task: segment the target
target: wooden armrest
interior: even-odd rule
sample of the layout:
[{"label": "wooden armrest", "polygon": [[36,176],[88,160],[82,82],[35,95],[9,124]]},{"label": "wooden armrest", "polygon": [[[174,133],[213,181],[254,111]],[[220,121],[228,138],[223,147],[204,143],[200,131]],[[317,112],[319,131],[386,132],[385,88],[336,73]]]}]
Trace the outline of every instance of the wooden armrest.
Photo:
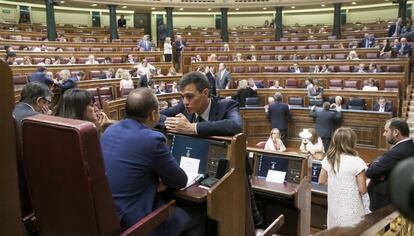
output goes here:
[{"label": "wooden armrest", "polygon": [[176,204],[175,200],[171,200],[171,201],[161,206],[143,218],[125,231],[119,236],[143,236],[148,235],[148,234],[162,223],[171,215],[175,212],[175,208]]},{"label": "wooden armrest", "polygon": [[283,226],[284,222],[284,215],[282,214],[272,222],[272,224],[267,227],[259,236],[270,236],[276,233],[278,229],[282,226]]}]

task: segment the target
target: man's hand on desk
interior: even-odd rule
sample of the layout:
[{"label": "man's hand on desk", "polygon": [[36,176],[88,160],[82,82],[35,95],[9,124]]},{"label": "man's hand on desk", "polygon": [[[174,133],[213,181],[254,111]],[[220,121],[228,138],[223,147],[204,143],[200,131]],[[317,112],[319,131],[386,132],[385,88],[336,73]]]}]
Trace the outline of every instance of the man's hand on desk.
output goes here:
[{"label": "man's hand on desk", "polygon": [[196,124],[197,123],[190,123],[184,115],[180,113],[174,117],[169,117],[165,120],[165,124],[168,131],[177,133],[188,134],[196,134],[195,128]]}]

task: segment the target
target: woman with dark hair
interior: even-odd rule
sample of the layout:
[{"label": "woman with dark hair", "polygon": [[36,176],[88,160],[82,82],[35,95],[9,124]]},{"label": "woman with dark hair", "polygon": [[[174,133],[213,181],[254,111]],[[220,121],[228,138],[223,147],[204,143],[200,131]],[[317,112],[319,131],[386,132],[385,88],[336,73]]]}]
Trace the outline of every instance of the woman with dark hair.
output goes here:
[{"label": "woman with dark hair", "polygon": [[82,89],[78,89],[70,89],[64,92],[63,96],[62,96],[56,109],[55,115],[67,118],[89,121],[95,123],[99,120],[95,111],[94,99],[92,95],[87,91]]}]

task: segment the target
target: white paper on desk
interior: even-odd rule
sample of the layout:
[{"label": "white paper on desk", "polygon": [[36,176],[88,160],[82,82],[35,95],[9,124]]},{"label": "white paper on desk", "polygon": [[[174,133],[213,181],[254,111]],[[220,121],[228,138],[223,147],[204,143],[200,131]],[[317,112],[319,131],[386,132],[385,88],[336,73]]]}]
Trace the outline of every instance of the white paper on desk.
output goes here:
[{"label": "white paper on desk", "polygon": [[186,174],[188,178],[187,184],[186,187],[193,183],[194,179],[198,176],[198,172],[200,160],[198,159],[182,156],[181,159],[180,164],[180,168],[182,168]]},{"label": "white paper on desk", "polygon": [[279,171],[273,170],[269,170],[266,179],[266,181],[274,182],[279,183],[284,183],[285,178],[286,174],[286,172]]}]

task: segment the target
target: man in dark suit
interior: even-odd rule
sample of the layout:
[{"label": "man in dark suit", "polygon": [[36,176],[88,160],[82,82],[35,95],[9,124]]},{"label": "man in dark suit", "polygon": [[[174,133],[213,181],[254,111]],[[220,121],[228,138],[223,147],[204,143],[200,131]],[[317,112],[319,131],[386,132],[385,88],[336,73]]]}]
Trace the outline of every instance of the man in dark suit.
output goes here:
[{"label": "man in dark suit", "polygon": [[24,86],[21,92],[21,98],[19,103],[15,107],[13,111],[13,115],[18,125],[20,130],[21,121],[25,118],[41,113],[46,114],[48,113],[51,99],[51,95],[47,87],[43,83],[37,82],[30,82]]},{"label": "man in dark suit", "polygon": [[286,143],[287,133],[288,121],[291,115],[289,110],[289,106],[286,104],[282,102],[283,98],[281,93],[277,92],[274,97],[275,99],[275,103],[271,104],[268,108],[267,110],[265,107],[266,113],[266,117],[271,120],[271,128],[278,128],[280,132],[281,139],[283,143]]},{"label": "man in dark suit", "polygon": [[399,17],[395,23],[391,25],[390,26],[388,30],[388,37],[397,37],[401,34],[402,26],[403,28],[402,23],[403,21],[401,17]]},{"label": "man in dark suit", "polygon": [[175,45],[176,51],[175,55],[176,61],[178,64],[179,66],[180,64],[181,56],[181,52],[186,46],[186,42],[183,40],[181,35],[177,35],[176,40],[174,43]]},{"label": "man in dark suit", "polygon": [[75,77],[71,77],[71,74],[69,70],[63,70],[59,73],[61,80],[57,82],[54,84],[62,90],[62,94],[67,90],[73,88],[75,88],[77,85],[77,78]]},{"label": "man in dark suit", "polygon": [[318,136],[322,139],[325,152],[327,152],[329,147],[332,135],[334,133],[335,127],[335,122],[341,119],[343,117],[342,116],[341,112],[335,111],[331,111],[329,110],[330,106],[329,102],[324,102],[322,108],[324,109],[315,111],[315,106],[312,107],[310,112],[310,116],[314,118],[315,118],[315,126]]},{"label": "man in dark suit", "polygon": [[32,74],[29,80],[31,82],[38,82],[42,83],[46,85],[50,85],[54,84],[54,83],[53,79],[48,77],[47,74],[47,68],[43,66],[40,66],[35,73]]},{"label": "man in dark suit", "polygon": [[230,72],[226,69],[226,65],[224,63],[220,63],[219,66],[218,72],[216,74],[216,88],[219,89],[229,89],[231,82],[231,76]]},{"label": "man in dark suit", "polygon": [[292,68],[290,70],[291,73],[303,73],[304,71],[302,67],[301,69],[297,63],[294,63]]},{"label": "man in dark suit", "polygon": [[[160,116],[158,106],[158,101],[154,93],[149,88],[140,88],[133,91],[128,95],[126,105],[126,119],[110,126],[101,137],[101,145],[109,184],[122,228],[128,228],[151,212],[159,205],[164,203],[156,194],[161,182],[168,188],[178,189],[185,187],[188,180],[185,172],[181,169],[172,155],[163,134],[152,129],[158,122]],[[179,235],[187,233],[194,233],[190,235],[202,235],[202,231],[204,216],[204,212],[196,212],[197,208],[191,209],[177,205],[176,212],[150,235]]]},{"label": "man in dark suit", "polygon": [[364,37],[359,44],[359,47],[362,48],[371,48],[375,46],[375,38],[374,36],[367,33],[365,33]]},{"label": "man in dark suit", "polygon": [[161,111],[161,114],[167,117],[162,118],[168,131],[187,134],[196,134],[204,136],[222,135],[227,136],[236,134],[242,132],[242,120],[239,112],[238,103],[230,99],[223,99],[210,95],[209,89],[210,85],[205,75],[200,72],[191,72],[183,76],[179,83],[181,93],[183,98],[176,106]]},{"label": "man in dark suit", "polygon": [[384,112],[392,112],[393,109],[392,108],[391,104],[386,102],[385,99],[386,98],[380,97],[378,101],[378,103],[373,106],[373,111]]},{"label": "man in dark suit", "polygon": [[216,82],[214,72],[214,67],[210,66],[206,66],[204,72],[206,76],[209,81],[210,85],[210,94],[214,95],[215,97],[216,93]]},{"label": "man in dark suit", "polygon": [[139,41],[138,46],[139,50],[142,51],[151,51],[152,46],[152,42],[148,40],[148,35],[144,35],[142,39]]},{"label": "man in dark suit", "polygon": [[388,179],[393,168],[401,161],[407,158],[414,157],[414,145],[413,141],[409,136],[409,127],[406,121],[399,118],[392,118],[386,122],[383,135],[389,144],[393,145],[391,149],[371,163],[366,172],[366,176],[371,179],[371,180],[368,186],[368,193],[370,197],[370,210],[373,211],[386,206],[391,203],[390,198]]},{"label": "man in dark suit", "polygon": [[412,53],[412,47],[407,43],[407,39],[404,37],[403,36],[400,40],[400,44],[398,45],[396,49],[396,53],[399,55],[405,55],[410,57]]},{"label": "man in dark suit", "polygon": [[126,19],[125,19],[123,14],[122,16],[121,14],[120,19],[118,19],[118,27],[121,28],[125,28],[126,26]]}]

